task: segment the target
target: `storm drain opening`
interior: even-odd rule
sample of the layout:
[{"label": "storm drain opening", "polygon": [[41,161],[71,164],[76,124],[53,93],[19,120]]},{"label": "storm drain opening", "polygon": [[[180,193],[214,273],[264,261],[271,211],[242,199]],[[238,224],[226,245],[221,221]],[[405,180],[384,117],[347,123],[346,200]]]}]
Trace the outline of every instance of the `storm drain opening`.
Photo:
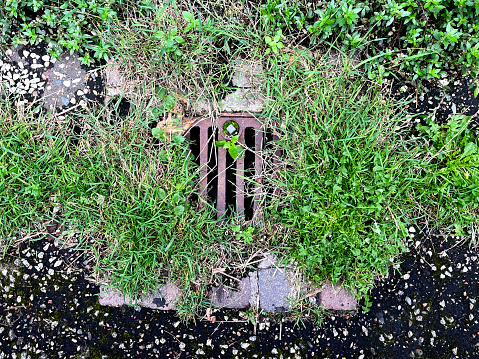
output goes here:
[{"label": "storm drain opening", "polygon": [[[210,118],[200,118],[188,129],[185,135],[191,143],[190,148],[200,168],[200,185],[199,192],[201,197],[200,206],[204,201],[210,203],[216,207],[218,217],[240,214],[247,220],[251,220],[257,211],[261,198],[261,178],[263,164],[261,154],[266,138],[266,131],[262,122],[251,115],[245,114],[222,114],[214,124]],[[217,141],[231,142],[236,135],[238,139],[236,144],[243,154],[234,159],[230,154],[227,148],[215,145]]]}]

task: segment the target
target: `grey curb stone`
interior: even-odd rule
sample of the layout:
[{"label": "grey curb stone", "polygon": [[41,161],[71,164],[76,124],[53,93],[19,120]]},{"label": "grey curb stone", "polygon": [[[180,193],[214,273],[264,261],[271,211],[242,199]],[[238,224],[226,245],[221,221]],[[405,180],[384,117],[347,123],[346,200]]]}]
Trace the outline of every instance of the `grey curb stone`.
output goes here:
[{"label": "grey curb stone", "polygon": [[247,277],[242,279],[239,285],[238,291],[229,291],[225,289],[223,285],[220,286],[213,289],[210,298],[211,303],[215,306],[220,308],[239,309],[248,307],[250,299],[251,293],[251,288],[250,279],[251,278]]},{"label": "grey curb stone", "polygon": [[271,253],[267,253],[266,255],[265,253],[265,258],[258,264],[258,268],[260,269],[264,269],[269,268],[276,265],[277,261],[277,259],[275,255]]},{"label": "grey curb stone", "polygon": [[273,311],[282,312],[287,312],[290,308],[290,304],[287,300],[290,294],[291,286],[286,277],[286,272],[284,268],[270,268],[268,269],[263,269],[258,271],[259,299],[261,309],[267,312]]},{"label": "grey curb stone", "polygon": [[249,303],[251,307],[259,307],[259,292],[258,277],[258,273],[259,272],[255,271],[249,274],[251,293]]},{"label": "grey curb stone", "polygon": [[[297,299],[306,292],[305,284],[297,280],[293,269],[277,268],[273,267],[252,272],[240,282],[239,291],[227,291],[222,287],[218,287],[213,290],[210,296],[211,303],[216,307],[232,309],[243,309],[249,306],[258,307],[267,312],[285,312],[290,310],[290,303],[287,299]],[[321,306],[327,310],[355,310],[358,304],[356,298],[339,284],[325,283],[319,292],[315,295],[310,297],[311,304]],[[176,310],[175,302],[180,294],[180,290],[175,284],[162,285],[158,291],[140,299],[136,304],[142,307],[161,310]],[[104,286],[100,286],[99,305],[115,306],[130,305],[134,304],[132,300],[119,292],[110,290]]]},{"label": "grey curb stone", "polygon": [[221,111],[230,112],[261,112],[264,108],[264,97],[262,92],[258,90],[250,88],[238,88],[236,91],[226,96],[220,103],[220,107]]},{"label": "grey curb stone", "polygon": [[[136,304],[142,307],[161,310],[176,310],[175,302],[180,293],[179,288],[173,284],[167,284],[160,287],[159,290],[147,296],[142,297]],[[112,291],[105,286],[100,286],[99,305],[114,306],[130,305],[134,303],[130,298],[117,291]]]},{"label": "grey curb stone", "polygon": [[105,79],[105,102],[107,103],[116,96],[124,95],[131,96],[131,90],[132,84],[128,83],[128,82],[122,74],[121,69],[119,64],[110,59],[107,65],[103,68],[103,72]]}]

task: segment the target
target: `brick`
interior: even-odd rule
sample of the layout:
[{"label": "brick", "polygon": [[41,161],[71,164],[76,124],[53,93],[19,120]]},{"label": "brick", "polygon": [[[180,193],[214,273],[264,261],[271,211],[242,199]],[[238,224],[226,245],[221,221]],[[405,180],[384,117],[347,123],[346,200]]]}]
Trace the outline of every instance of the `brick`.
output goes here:
[{"label": "brick", "polygon": [[323,287],[321,291],[320,300],[320,305],[326,309],[331,310],[355,310],[357,305],[357,300],[347,291],[338,284],[334,285],[331,283],[326,283]]}]

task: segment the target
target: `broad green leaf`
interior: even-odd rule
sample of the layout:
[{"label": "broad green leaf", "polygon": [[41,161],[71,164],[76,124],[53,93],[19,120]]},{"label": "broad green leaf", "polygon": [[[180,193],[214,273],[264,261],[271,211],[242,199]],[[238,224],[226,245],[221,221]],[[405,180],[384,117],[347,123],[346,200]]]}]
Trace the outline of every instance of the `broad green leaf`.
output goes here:
[{"label": "broad green leaf", "polygon": [[171,95],[168,95],[165,100],[165,104],[164,105],[167,111],[172,111],[170,110],[174,107],[176,100],[175,102],[175,97]]},{"label": "broad green leaf", "polygon": [[233,144],[228,150],[229,153],[232,158],[235,159],[238,157],[238,147]]},{"label": "broad green leaf", "polygon": [[167,161],[169,160],[167,151],[163,149],[160,151],[159,158],[162,161]]},{"label": "broad green leaf", "polygon": [[185,21],[186,21],[190,23],[194,22],[195,18],[194,15],[189,12],[185,11],[184,10],[182,14]]},{"label": "broad green leaf", "polygon": [[180,199],[180,194],[176,192],[176,193],[173,194],[172,198],[172,202],[174,203],[178,203],[178,202]]},{"label": "broad green leaf", "polygon": [[164,189],[160,188],[158,191],[160,199],[161,198],[162,199],[166,198],[166,191]]},{"label": "broad green leaf", "polygon": [[185,211],[185,207],[183,205],[179,205],[174,208],[174,211],[177,216],[181,216]]},{"label": "broad green leaf", "polygon": [[155,90],[155,92],[157,97],[163,99],[165,98],[166,94],[166,90],[167,89],[163,88],[160,87]]},{"label": "broad green leaf", "polygon": [[476,144],[472,142],[468,142],[465,147],[464,150],[464,151],[461,157],[462,158],[472,155],[477,153],[477,148]]},{"label": "broad green leaf", "polygon": [[161,129],[155,127],[155,128],[152,129],[152,135],[156,138],[160,139],[163,138],[164,134],[164,131]]},{"label": "broad green leaf", "polygon": [[176,144],[181,144],[187,139],[181,135],[177,134],[175,134],[175,136],[173,138],[173,142],[178,143]]}]

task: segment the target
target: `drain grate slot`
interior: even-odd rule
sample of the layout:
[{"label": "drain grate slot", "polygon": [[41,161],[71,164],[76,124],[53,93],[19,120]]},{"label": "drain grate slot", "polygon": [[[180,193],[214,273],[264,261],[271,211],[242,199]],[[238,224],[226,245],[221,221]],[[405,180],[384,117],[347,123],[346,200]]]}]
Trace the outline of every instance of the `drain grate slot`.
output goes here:
[{"label": "drain grate slot", "polygon": [[[216,202],[217,195],[218,179],[218,165],[217,167],[218,159],[218,149],[215,145],[215,141],[217,140],[217,131],[210,127],[209,127],[207,131],[208,136],[207,141],[207,145],[204,149],[200,154],[200,159],[201,177],[203,180],[200,184],[200,195],[205,199],[209,198],[213,199],[213,202]],[[207,163],[202,159],[202,156],[207,159]],[[206,156],[203,152],[207,151]]]},{"label": "drain grate slot", "polygon": [[[192,143],[191,149],[200,167],[200,195],[204,201],[208,201],[216,206],[219,218],[225,213],[229,214],[238,213],[244,216],[247,220],[252,219],[259,206],[262,165],[260,153],[264,140],[264,131],[262,123],[252,116],[241,114],[225,114],[219,118],[215,128],[209,118],[198,119],[192,127],[187,131],[186,136]],[[239,137],[238,142],[245,151],[245,157],[239,157],[235,160],[230,156],[227,149],[215,146],[215,141],[222,140],[229,141],[234,135]]]},{"label": "drain grate slot", "polygon": [[[226,150],[226,189],[225,196],[226,206],[226,210],[227,215],[233,214],[237,210],[240,208],[244,208],[244,201],[243,196],[236,192],[237,181],[240,179],[236,176],[237,172],[237,166],[240,159],[235,161]],[[243,202],[241,206],[239,202]]]},{"label": "drain grate slot", "polygon": [[[255,155],[254,151],[256,150],[255,145],[255,132],[254,128],[245,128],[245,144],[247,149],[245,153],[244,164],[244,172],[240,173],[238,170],[238,175],[245,177],[249,179],[254,178],[255,168]],[[240,179],[244,182],[244,191],[243,189],[244,197],[244,215],[246,220],[252,219],[254,213],[253,208],[253,202],[254,184],[250,181],[244,181],[244,179]]]}]

